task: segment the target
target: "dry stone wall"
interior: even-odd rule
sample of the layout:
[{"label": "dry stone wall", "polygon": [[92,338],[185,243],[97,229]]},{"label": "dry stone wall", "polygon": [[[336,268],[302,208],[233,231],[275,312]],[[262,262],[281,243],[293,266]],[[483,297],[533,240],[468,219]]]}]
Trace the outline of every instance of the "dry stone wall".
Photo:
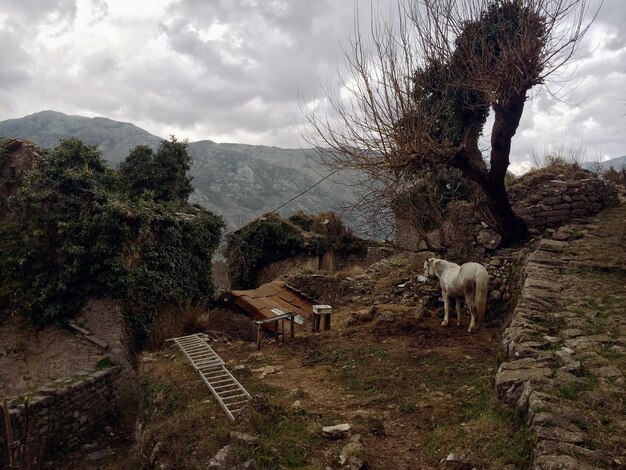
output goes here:
[{"label": "dry stone wall", "polygon": [[489,275],[489,290],[488,305],[486,315],[486,320],[501,319],[507,321],[504,317],[510,314],[515,306],[521,290],[523,265],[528,254],[526,250],[503,249],[498,251],[498,256],[487,257],[479,262],[483,264],[487,270]]},{"label": "dry stone wall", "polygon": [[[542,172],[538,175],[523,177],[508,190],[511,203],[515,212],[526,221],[532,233],[542,233],[545,229],[556,228],[571,222],[578,223],[586,217],[596,214],[605,208],[615,206],[619,204],[618,189],[614,184],[596,177],[588,171],[580,170],[572,180],[561,174]],[[444,244],[450,247],[448,253],[461,261],[475,259],[498,248],[501,243],[501,238],[483,202],[455,201],[448,206],[447,219],[443,225]],[[420,235],[410,220],[398,220],[396,227],[396,243],[410,249],[426,247]],[[442,243],[440,230],[434,230],[428,234],[430,242],[435,245]]]},{"label": "dry stone wall", "polygon": [[[14,456],[19,452],[19,446],[29,442],[35,455],[43,445],[45,459],[52,457],[58,453],[77,449],[113,420],[116,414],[118,398],[117,383],[121,370],[119,366],[96,371],[87,371],[67,379],[61,379],[28,395],[28,405],[25,404],[25,397],[20,397],[5,403],[9,414],[13,437],[13,441],[9,446]],[[0,465],[9,459],[6,453],[7,445],[5,438],[7,431],[4,419],[0,419]]]},{"label": "dry stone wall", "polygon": [[[498,395],[503,402],[518,406],[537,438],[532,457],[532,468],[536,470],[621,468],[626,462],[626,422],[623,418],[623,398],[625,379],[618,364],[614,364],[626,350],[626,324],[623,320],[626,309],[620,306],[623,290],[621,284],[626,267],[623,248],[626,232],[623,222],[626,208],[621,207],[604,214],[601,222],[586,226],[565,226],[558,230],[556,239],[543,239],[527,258],[523,288],[510,325],[504,332],[503,343],[508,360],[501,364],[495,380]],[[608,252],[605,247],[614,245],[616,249]]]},{"label": "dry stone wall", "polygon": [[333,250],[329,250],[320,256],[310,256],[303,254],[297,255],[284,260],[273,262],[262,268],[257,277],[257,284],[261,285],[277,279],[284,278],[303,271],[311,271],[316,272],[321,271],[334,272],[356,268],[366,269],[373,264],[393,254],[393,250],[389,248],[372,246],[367,248],[367,253],[363,256],[343,256],[339,253]]},{"label": "dry stone wall", "polygon": [[525,219],[530,228],[542,231],[547,228],[555,228],[565,224],[597,213],[604,208],[617,205],[618,201],[616,186],[597,178],[585,178],[576,180],[570,180],[552,179],[539,184],[527,187],[513,188],[510,195],[515,212]]}]

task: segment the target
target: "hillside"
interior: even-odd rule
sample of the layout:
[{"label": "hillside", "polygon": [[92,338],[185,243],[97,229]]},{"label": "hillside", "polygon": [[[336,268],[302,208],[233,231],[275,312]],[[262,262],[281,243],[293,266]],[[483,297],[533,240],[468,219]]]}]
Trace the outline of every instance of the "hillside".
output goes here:
[{"label": "hillside", "polygon": [[[306,157],[314,151],[238,144],[221,144],[206,140],[189,143],[189,152],[193,159],[192,174],[195,191],[189,200],[223,215],[230,229],[239,227],[268,211],[272,211],[292,197],[318,182],[328,171]],[[55,111],[43,111],[18,119],[12,119],[0,122],[0,136],[27,138],[43,148],[56,147],[61,140],[70,137],[76,137],[90,145],[97,145],[108,163],[115,168],[136,145],[147,145],[155,149],[162,139],[134,125],[103,118],[90,118],[66,115]],[[314,213],[339,208],[348,204],[354,198],[352,188],[337,184],[338,178],[334,176],[285,207],[280,213],[290,214],[298,210]]]},{"label": "hillside", "polygon": [[67,115],[63,113],[52,111],[43,111],[18,119],[12,119],[0,122],[0,135],[8,137],[25,138],[32,141],[42,148],[52,148],[58,146],[60,141],[69,137],[75,137],[90,145],[97,145],[107,162],[116,167],[128,154],[129,150],[141,144],[156,148],[162,139],[151,134],[130,123],[125,123],[99,117],[89,118]]},{"label": "hillside", "polygon": [[[313,150],[283,149],[272,147],[237,144],[220,144],[210,141],[190,142],[189,152],[193,159],[191,172],[196,190],[190,200],[224,215],[229,225],[238,228],[262,214],[275,209],[291,198],[313,185],[329,172],[325,169],[320,167],[307,157]],[[287,205],[280,213],[290,214],[300,210],[309,213],[316,213],[346,206],[353,197],[353,188],[338,184],[331,178]]]}]

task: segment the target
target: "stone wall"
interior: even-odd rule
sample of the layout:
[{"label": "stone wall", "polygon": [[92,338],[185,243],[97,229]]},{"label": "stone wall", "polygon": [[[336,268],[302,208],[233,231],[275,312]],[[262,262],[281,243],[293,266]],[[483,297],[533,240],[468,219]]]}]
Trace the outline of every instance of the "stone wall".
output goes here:
[{"label": "stone wall", "polygon": [[334,306],[344,305],[351,300],[349,297],[353,292],[353,285],[352,281],[339,279],[333,275],[323,274],[296,274],[289,277],[286,282],[291,287],[306,294],[311,297],[317,302]]},{"label": "stone wall", "polygon": [[498,252],[498,256],[487,257],[479,262],[484,265],[489,274],[489,293],[487,311],[485,317],[486,320],[502,319],[506,323],[510,323],[510,316],[517,302],[522,288],[523,280],[523,267],[527,254],[526,250],[503,249]]},{"label": "stone wall", "polygon": [[626,423],[623,419],[623,392],[624,380],[619,361],[626,347],[626,333],[621,306],[623,295],[622,281],[626,268],[624,249],[606,251],[605,246],[624,247],[626,228],[623,223],[626,207],[620,207],[601,214],[602,218],[589,225],[571,225],[561,227],[553,239],[542,239],[528,257],[524,269],[523,288],[509,327],[504,331],[503,342],[507,360],[500,365],[495,381],[498,396],[503,402],[516,406],[522,413],[535,436],[531,462],[533,470],[623,468],[626,457]]},{"label": "stone wall", "polygon": [[[43,445],[45,461],[56,454],[77,449],[91,438],[115,418],[118,398],[117,383],[121,370],[120,366],[96,371],[87,371],[65,380],[61,379],[28,395],[28,406],[25,405],[25,397],[20,397],[6,402],[10,418],[13,437],[12,451],[14,456],[19,452],[19,446],[27,442],[27,421],[31,447],[35,456]],[[6,451],[6,430],[4,419],[0,419],[0,463],[8,462]]]},{"label": "stone wall", "polygon": [[225,304],[212,308],[200,318],[204,326],[204,331],[219,331],[227,334],[232,337],[248,341],[255,341],[256,337],[256,326],[247,314],[242,312],[238,307],[233,304]]},{"label": "stone wall", "polygon": [[374,247],[368,247],[367,252],[364,256],[343,256],[331,249],[320,256],[312,257],[304,254],[300,254],[287,259],[274,262],[267,265],[260,271],[257,277],[257,283],[260,285],[304,271],[311,271],[316,272],[320,271],[333,272],[344,270],[349,270],[356,267],[364,269],[377,262],[393,254],[393,250],[389,248],[373,246]]},{"label": "stone wall", "polygon": [[[619,201],[617,188],[614,184],[595,177],[589,171],[581,170],[570,179],[561,174],[551,173],[546,170],[536,175],[524,176],[508,190],[511,203],[515,212],[525,220],[532,232],[540,233],[549,228],[557,228],[570,222],[577,222],[586,217],[596,214],[605,208],[617,205]],[[484,202],[478,203],[463,201],[455,201],[449,205],[442,231],[435,230],[428,233],[428,237],[433,246],[442,243],[449,247],[448,254],[461,262],[473,260],[497,249],[501,242],[501,238],[489,213]],[[401,246],[411,249],[426,248],[424,242],[410,220],[398,220],[396,227],[396,239]]]},{"label": "stone wall", "polygon": [[530,228],[542,231],[547,228],[555,228],[569,222],[595,214],[604,208],[617,205],[618,201],[617,190],[615,186],[600,179],[591,177],[577,180],[553,179],[532,185],[525,185],[511,189],[510,196],[515,212],[526,220]]},{"label": "stone wall", "polygon": [[302,271],[318,271],[320,268],[320,260],[318,256],[313,257],[305,254],[299,254],[292,257],[270,263],[262,268],[257,276],[257,284],[260,285],[267,283],[286,275],[291,272]]},{"label": "stone wall", "polygon": [[25,174],[28,173],[35,162],[44,158],[38,151],[34,144],[26,140],[10,139],[2,145],[4,152],[0,152],[0,194],[7,196],[14,194],[17,190]]}]

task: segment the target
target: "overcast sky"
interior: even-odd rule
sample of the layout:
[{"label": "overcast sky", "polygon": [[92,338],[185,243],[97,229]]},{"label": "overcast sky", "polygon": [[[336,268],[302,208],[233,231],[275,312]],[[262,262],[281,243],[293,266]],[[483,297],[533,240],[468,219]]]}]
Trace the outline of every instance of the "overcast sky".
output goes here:
[{"label": "overcast sky", "polygon": [[[342,50],[354,28],[354,4],[359,4],[363,22],[367,20],[371,0],[101,0],[0,0],[0,120],[19,117],[47,109],[85,116],[102,116],[133,123],[161,137],[174,133],[181,138],[293,147],[306,146],[297,129],[302,122],[299,103],[323,98],[322,85],[334,82],[345,61]],[[530,160],[530,153],[542,154],[552,146],[585,147],[587,160],[615,158],[626,153],[626,0],[606,0],[582,47],[583,56],[570,71],[572,78],[557,101],[544,90],[537,90],[528,104],[512,149],[513,170],[519,172]],[[381,10],[386,13],[392,0],[379,1]],[[590,0],[592,10],[601,0]]]}]

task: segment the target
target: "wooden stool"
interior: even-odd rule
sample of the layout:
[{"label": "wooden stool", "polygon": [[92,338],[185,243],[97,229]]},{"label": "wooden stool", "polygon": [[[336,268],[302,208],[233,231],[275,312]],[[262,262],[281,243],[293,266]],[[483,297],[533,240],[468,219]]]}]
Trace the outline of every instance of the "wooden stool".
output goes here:
[{"label": "wooden stool", "polygon": [[323,315],[324,321],[324,330],[331,330],[331,323],[332,307],[328,305],[313,305],[313,332],[320,332],[320,326],[321,318]]}]

